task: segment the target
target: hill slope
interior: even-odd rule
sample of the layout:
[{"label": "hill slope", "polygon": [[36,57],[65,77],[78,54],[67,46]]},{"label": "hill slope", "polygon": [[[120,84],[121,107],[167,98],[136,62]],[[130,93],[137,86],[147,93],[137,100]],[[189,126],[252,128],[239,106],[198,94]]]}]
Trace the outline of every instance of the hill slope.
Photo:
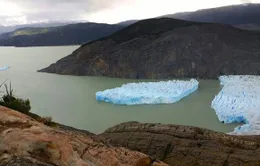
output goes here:
[{"label": "hill slope", "polygon": [[252,31],[241,30],[228,25],[204,23],[199,23],[166,18],[160,19],[151,19],[138,22],[107,37],[84,45],[68,56],[40,71],[44,72],[74,75],[88,75],[133,78],[159,78],[186,77],[215,78],[222,74],[260,74],[260,33]]},{"label": "hill slope", "polygon": [[76,45],[85,43],[90,41],[95,40],[101,37],[106,36],[124,27],[119,25],[100,24],[96,23],[80,23],[76,24],[72,24],[63,26],[55,27],[48,27],[38,28],[36,27],[19,29],[9,33],[1,34],[0,37],[0,46],[46,46],[69,45]]},{"label": "hill slope", "polygon": [[[185,12],[166,15],[158,17],[159,18],[172,18],[190,21],[205,22],[229,24],[241,29],[254,30],[260,30],[260,20],[258,19],[260,16],[260,4],[244,4],[240,5],[226,6],[222,7],[205,9],[192,12]],[[121,22],[117,24],[124,25],[130,25],[137,22],[139,20],[129,20],[122,22]]]},{"label": "hill slope", "polygon": [[[15,25],[11,25],[7,26],[8,25],[1,25],[0,23],[0,34],[5,33],[11,32],[16,30],[19,29],[29,27],[55,27],[62,26],[70,24],[74,24],[83,22],[83,21],[82,19],[82,21],[78,20],[79,21],[51,21],[45,22],[31,23]],[[84,21],[85,22],[86,22],[88,21]]]},{"label": "hill slope", "polygon": [[[199,10],[194,12],[186,12],[163,16],[164,17],[166,17],[180,19],[192,21],[205,22],[211,22],[227,24],[234,25],[238,27],[242,27],[242,28],[259,30],[260,28],[260,4],[245,4],[241,5],[237,5],[221,7],[208,9]],[[254,26],[253,26],[249,24],[254,24]]]},{"label": "hill slope", "polygon": [[236,27],[242,29],[249,30],[260,31],[260,24],[256,24],[252,23],[253,24],[248,23],[250,24],[245,24],[233,25]]},{"label": "hill slope", "polygon": [[128,26],[137,22],[141,20],[126,20],[128,21],[124,21],[117,23],[119,25]]}]

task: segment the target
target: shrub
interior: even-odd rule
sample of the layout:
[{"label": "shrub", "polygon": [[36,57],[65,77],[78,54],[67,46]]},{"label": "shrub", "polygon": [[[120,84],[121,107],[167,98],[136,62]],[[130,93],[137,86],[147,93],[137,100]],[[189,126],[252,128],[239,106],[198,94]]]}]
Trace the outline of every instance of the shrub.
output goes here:
[{"label": "shrub", "polygon": [[11,81],[9,87],[5,83],[0,84],[0,88],[3,84],[5,87],[5,93],[2,97],[0,101],[0,105],[13,109],[26,114],[27,113],[31,110],[30,101],[28,99],[24,100],[25,99],[16,98],[13,93],[13,88],[12,90]]},{"label": "shrub", "polygon": [[50,126],[52,122],[52,117],[42,117],[42,123],[46,125]]},{"label": "shrub", "polygon": [[[25,99],[18,98],[14,96],[12,86],[10,81],[9,87],[5,82],[7,81],[4,82],[0,84],[0,89],[4,84],[5,89],[5,93],[0,99],[0,105],[7,107],[20,112],[28,115],[38,121],[48,126],[56,127],[57,125],[58,124],[52,121],[52,117],[41,117],[36,114],[29,112],[31,108],[29,99],[23,100]],[[3,93],[1,90],[0,92]]]},{"label": "shrub", "polygon": [[56,123],[52,121],[52,117],[48,116],[46,117],[40,117],[36,119],[37,121],[42,123],[48,126],[53,126],[54,128],[56,124],[54,124]]},{"label": "shrub", "polygon": [[31,109],[30,102],[28,99],[26,100],[18,98],[13,97],[12,96],[10,100],[10,96],[5,95],[2,97],[3,99],[4,100],[0,101],[0,105],[16,110],[23,113],[28,113],[30,110]]},{"label": "shrub", "polygon": [[[0,88],[4,85],[7,80],[6,80],[0,84]],[[1,90],[0,93],[3,93]]]}]

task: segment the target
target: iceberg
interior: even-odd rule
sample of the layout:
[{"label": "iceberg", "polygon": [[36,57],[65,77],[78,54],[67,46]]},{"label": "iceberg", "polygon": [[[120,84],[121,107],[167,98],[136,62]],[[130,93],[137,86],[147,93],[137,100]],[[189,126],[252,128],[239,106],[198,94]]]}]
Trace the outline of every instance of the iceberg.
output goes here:
[{"label": "iceberg", "polygon": [[0,71],[4,71],[10,68],[10,66],[6,66],[4,67],[0,67]]},{"label": "iceberg", "polygon": [[220,83],[223,87],[219,93],[214,99],[211,104],[211,107],[215,110],[219,120],[225,123],[245,123],[245,125],[235,128],[234,132],[229,134],[260,134],[260,124],[258,124],[260,120],[260,76],[240,75],[231,75],[229,76],[223,76],[219,77]]},{"label": "iceberg", "polygon": [[153,82],[131,83],[125,84],[120,87],[103,91],[96,92],[96,100],[101,101],[107,102],[120,105],[127,105],[150,104],[166,104],[178,102],[178,101],[187,96],[198,89],[199,83],[196,79],[192,79],[188,81],[176,80],[167,81]]}]

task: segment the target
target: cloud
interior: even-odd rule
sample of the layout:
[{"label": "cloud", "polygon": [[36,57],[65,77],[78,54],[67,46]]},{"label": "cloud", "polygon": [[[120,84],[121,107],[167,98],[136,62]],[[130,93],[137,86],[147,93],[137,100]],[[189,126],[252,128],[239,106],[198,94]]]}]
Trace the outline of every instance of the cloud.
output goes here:
[{"label": "cloud", "polygon": [[[9,15],[8,19],[1,18],[1,23],[9,23],[14,23],[9,20],[19,20],[19,18],[26,18],[27,23],[28,22],[39,20],[85,20],[89,14],[92,14],[99,11],[114,8],[123,4],[130,4],[137,0],[0,0],[0,16]],[[17,13],[13,14],[14,12],[19,10],[18,15]],[[1,13],[5,9],[5,14]],[[21,21],[24,22],[24,20]]]},{"label": "cloud", "polygon": [[250,0],[241,0],[241,3],[252,3],[252,1]]},{"label": "cloud", "polygon": [[33,22],[43,20],[88,20],[98,22],[106,22],[113,23],[130,19],[141,19],[146,18],[183,11],[187,11],[210,7],[242,3],[255,2],[255,1],[259,2],[260,0],[226,0],[210,1],[198,0],[194,1],[186,0],[179,1],[181,0],[0,0],[0,22],[3,24],[13,24],[29,22]]}]

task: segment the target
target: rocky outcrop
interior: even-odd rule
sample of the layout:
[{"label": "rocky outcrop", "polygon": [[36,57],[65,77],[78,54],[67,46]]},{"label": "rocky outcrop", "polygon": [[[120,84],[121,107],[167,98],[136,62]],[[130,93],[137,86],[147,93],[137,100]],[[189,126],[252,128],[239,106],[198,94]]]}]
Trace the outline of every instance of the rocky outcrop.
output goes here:
[{"label": "rocky outcrop", "polygon": [[[7,166],[104,166],[167,166],[167,164],[174,166],[236,166],[240,165],[255,166],[260,165],[260,136],[236,136],[228,135],[201,128],[173,125],[151,124],[144,124],[136,122],[129,122],[118,125],[107,130],[102,134],[97,136],[89,132],[83,130],[79,130],[66,126],[48,127],[26,115],[20,113],[0,106],[0,165]],[[161,159],[166,163],[160,162]]]},{"label": "rocky outcrop", "polygon": [[109,129],[102,134],[100,136],[110,140],[111,144],[119,147],[123,146],[133,150],[137,150],[162,160],[172,166],[240,166],[244,165],[251,166],[260,166],[260,136],[234,136],[216,132],[209,130],[200,128],[174,125],[152,124],[144,124],[136,122],[130,122],[118,125]]},{"label": "rocky outcrop", "polygon": [[64,58],[44,69],[39,71],[45,72],[69,75],[87,75],[116,77],[133,78],[142,78],[161,79],[183,77],[216,78],[221,75],[240,74],[245,74],[260,75],[260,32],[241,30],[228,25],[191,22],[166,18],[154,19],[140,21],[107,37],[87,44],[82,46],[70,55]]},{"label": "rocky outcrop", "polygon": [[3,166],[74,166],[144,166],[149,165],[166,166],[166,164],[152,159],[148,156],[142,153],[119,147],[113,147],[108,144],[102,142],[101,139],[95,139],[90,135],[89,137],[87,131],[84,135],[79,131],[73,132],[69,132],[72,128],[61,129],[48,127],[23,114],[0,106],[0,165]]}]

